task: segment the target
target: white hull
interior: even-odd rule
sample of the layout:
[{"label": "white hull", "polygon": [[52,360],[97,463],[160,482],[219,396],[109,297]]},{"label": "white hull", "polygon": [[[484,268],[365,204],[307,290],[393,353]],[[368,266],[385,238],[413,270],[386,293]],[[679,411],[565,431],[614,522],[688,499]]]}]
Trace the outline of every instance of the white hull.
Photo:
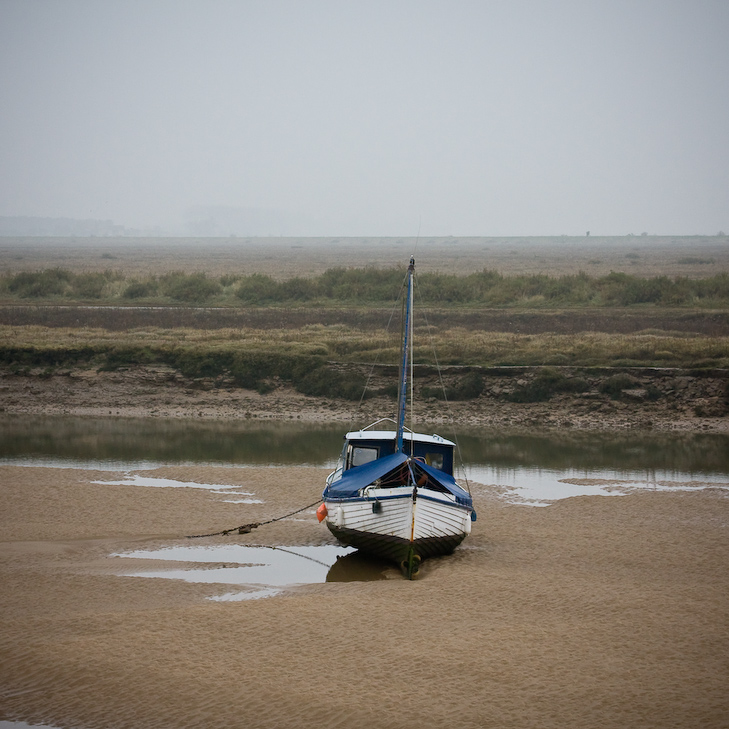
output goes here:
[{"label": "white hull", "polygon": [[451,495],[427,489],[418,489],[416,499],[413,499],[412,488],[406,487],[395,489],[368,489],[366,497],[358,499],[325,502],[327,509],[327,525],[338,539],[361,549],[399,562],[406,558],[411,549],[422,558],[450,553],[471,531],[471,509],[458,504]]}]

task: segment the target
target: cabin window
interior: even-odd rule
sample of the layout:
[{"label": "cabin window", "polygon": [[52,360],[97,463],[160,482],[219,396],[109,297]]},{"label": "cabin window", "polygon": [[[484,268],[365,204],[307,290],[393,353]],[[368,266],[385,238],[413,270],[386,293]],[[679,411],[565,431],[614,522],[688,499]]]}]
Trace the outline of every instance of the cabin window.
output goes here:
[{"label": "cabin window", "polygon": [[371,447],[353,446],[351,451],[350,462],[350,467],[357,467],[371,462],[377,459],[379,455],[379,449],[375,447]]},{"label": "cabin window", "polygon": [[437,470],[443,470],[443,453],[426,453],[426,464]]}]

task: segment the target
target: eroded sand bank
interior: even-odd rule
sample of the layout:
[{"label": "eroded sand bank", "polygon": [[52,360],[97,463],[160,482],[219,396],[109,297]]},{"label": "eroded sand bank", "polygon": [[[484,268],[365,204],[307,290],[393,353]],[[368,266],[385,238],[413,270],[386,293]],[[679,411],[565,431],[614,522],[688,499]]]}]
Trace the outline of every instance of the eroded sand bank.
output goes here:
[{"label": "eroded sand bank", "polygon": [[[729,722],[727,587],[729,500],[723,491],[648,493],[616,497],[577,497],[543,509],[503,504],[487,488],[474,487],[479,518],[469,539],[452,556],[425,563],[420,580],[322,584],[294,588],[277,597],[246,602],[212,602],[206,598],[230,588],[124,576],[120,558],[109,557],[113,552],[179,543],[181,537],[274,517],[315,500],[326,472],[317,468],[169,467],[143,475],[243,487],[265,502],[261,504],[232,504],[208,490],[99,485],[91,482],[119,480],[124,474],[83,470],[0,466],[1,542],[0,717],[65,727],[114,728],[253,727],[724,727]],[[244,535],[210,539],[266,544],[324,544],[332,539],[310,511]]]},{"label": "eroded sand bank", "polygon": [[[107,373],[85,368],[48,376],[19,376],[0,370],[0,406],[6,415],[51,415],[220,419],[297,420],[308,422],[349,422],[356,417],[366,424],[388,413],[394,415],[394,399],[372,398],[361,403],[307,396],[297,392],[289,385],[281,385],[266,395],[236,387],[217,388],[212,382],[197,382],[178,377],[171,368],[139,367]],[[729,419],[724,395],[725,377],[703,379],[703,389],[693,390],[689,387],[655,402],[626,399],[614,401],[605,395],[562,394],[546,402],[515,403],[492,394],[468,401],[452,401],[446,404],[424,400],[416,401],[414,415],[419,423],[458,423],[462,426],[520,428],[548,428],[621,431],[629,429],[729,433]]]}]

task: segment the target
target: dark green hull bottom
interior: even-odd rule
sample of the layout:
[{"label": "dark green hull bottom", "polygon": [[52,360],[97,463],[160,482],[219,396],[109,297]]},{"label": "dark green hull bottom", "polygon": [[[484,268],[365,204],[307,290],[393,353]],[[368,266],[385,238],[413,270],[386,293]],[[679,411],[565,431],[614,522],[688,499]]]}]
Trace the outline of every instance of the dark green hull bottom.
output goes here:
[{"label": "dark green hull bottom", "polygon": [[364,552],[394,563],[399,567],[407,578],[411,579],[417,574],[421,561],[427,558],[449,554],[464,540],[465,534],[442,537],[430,537],[411,541],[392,536],[376,534],[338,527],[327,521],[328,527],[333,535],[341,542]]}]

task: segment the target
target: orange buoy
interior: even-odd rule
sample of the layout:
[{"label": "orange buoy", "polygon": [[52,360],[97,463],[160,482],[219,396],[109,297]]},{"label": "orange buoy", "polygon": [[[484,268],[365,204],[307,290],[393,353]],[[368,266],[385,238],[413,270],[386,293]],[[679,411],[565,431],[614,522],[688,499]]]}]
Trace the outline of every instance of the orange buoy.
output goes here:
[{"label": "orange buoy", "polygon": [[327,517],[328,511],[325,503],[322,503],[318,508],[316,512],[317,518],[320,523]]}]

